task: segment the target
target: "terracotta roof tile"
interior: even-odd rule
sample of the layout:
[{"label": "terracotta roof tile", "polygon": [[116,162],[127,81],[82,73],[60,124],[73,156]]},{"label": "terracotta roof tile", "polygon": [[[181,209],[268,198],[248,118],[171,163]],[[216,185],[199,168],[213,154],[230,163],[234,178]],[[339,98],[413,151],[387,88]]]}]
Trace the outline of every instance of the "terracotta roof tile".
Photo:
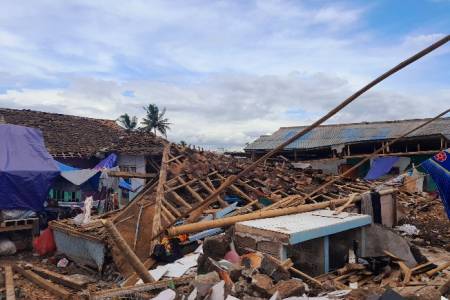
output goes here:
[{"label": "terracotta roof tile", "polygon": [[6,123],[30,127],[39,128],[43,133],[47,148],[54,157],[90,157],[99,152],[115,152],[125,154],[138,155],[143,154],[148,155],[161,153],[164,140],[150,133],[140,131],[134,132],[128,132],[118,126],[114,120],[98,119],[60,114],[26,110],[6,109],[0,108],[0,116],[3,116]]}]

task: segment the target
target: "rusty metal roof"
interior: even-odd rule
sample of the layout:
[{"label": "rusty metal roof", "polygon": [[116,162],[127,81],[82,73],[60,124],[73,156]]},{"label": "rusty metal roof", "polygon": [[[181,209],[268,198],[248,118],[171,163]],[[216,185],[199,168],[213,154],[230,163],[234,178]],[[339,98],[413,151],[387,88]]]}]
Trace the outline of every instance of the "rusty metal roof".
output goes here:
[{"label": "rusty metal roof", "polygon": [[[370,122],[343,124],[337,124],[323,125],[316,128],[287,146],[286,149],[311,149],[358,142],[393,139],[400,136],[430,119],[413,119],[411,120],[388,121],[382,122]],[[305,128],[307,126],[298,126],[296,127],[282,127],[272,134],[261,136],[253,142],[246,146],[244,150],[269,150],[274,148]],[[415,137],[437,135],[443,135],[450,141],[450,117],[439,119],[416,131],[406,137]]]}]

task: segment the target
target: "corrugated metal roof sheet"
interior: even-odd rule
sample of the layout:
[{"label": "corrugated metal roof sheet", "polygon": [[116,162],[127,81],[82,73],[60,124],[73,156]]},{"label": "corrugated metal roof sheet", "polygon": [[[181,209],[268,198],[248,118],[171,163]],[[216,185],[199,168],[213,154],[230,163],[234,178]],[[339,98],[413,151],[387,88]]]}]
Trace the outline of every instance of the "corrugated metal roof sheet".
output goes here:
[{"label": "corrugated metal roof sheet", "polygon": [[[365,141],[393,139],[402,135],[406,132],[424,123],[427,119],[416,119],[412,120],[391,121],[383,122],[371,122],[344,124],[326,125],[319,126],[286,147],[286,149],[309,149]],[[282,127],[271,135],[262,136],[247,146],[244,150],[267,150],[272,149],[279,145],[306,127],[307,126],[298,126],[296,127]],[[448,139],[450,139],[450,118],[443,118],[437,120],[418,130],[407,137],[414,137],[436,135],[442,134]]]}]

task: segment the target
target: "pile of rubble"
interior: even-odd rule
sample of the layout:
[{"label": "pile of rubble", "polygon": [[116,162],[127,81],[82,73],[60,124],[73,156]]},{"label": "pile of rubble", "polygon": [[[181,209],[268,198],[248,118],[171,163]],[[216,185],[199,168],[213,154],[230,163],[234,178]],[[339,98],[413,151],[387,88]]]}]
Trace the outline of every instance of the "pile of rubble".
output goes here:
[{"label": "pile of rubble", "polygon": [[[89,275],[90,281],[75,288],[69,273],[56,276],[55,270],[42,271],[42,265],[19,262],[13,266],[13,271],[59,298],[82,297],[93,299],[111,299],[117,297],[128,299],[246,299],[307,299],[301,297],[318,297],[315,299],[361,299],[380,296],[389,288],[402,295],[419,294],[418,290],[428,290],[428,294],[447,295],[450,277],[447,270],[450,257],[441,247],[449,244],[448,224],[439,227],[438,232],[427,232],[427,226],[441,206],[439,200],[425,196],[392,189],[383,194],[376,189],[380,183],[338,178],[312,169],[298,170],[285,161],[267,161],[241,177],[216,196],[212,197],[223,183],[246,168],[252,162],[246,159],[238,159],[209,152],[203,152],[168,144],[164,149],[158,178],[149,181],[130,204],[116,211],[92,217],[86,224],[77,224],[71,219],[52,221],[50,225],[58,250],[71,265],[79,266],[77,273]],[[405,238],[391,230],[379,229],[382,233],[371,249],[373,255],[362,257],[353,257],[357,251],[347,249],[354,240],[363,241],[358,230],[367,223],[359,223],[341,237],[343,245],[339,255],[343,253],[348,264],[333,271],[313,275],[298,267],[298,261],[278,255],[281,251],[257,246],[249,247],[241,243],[233,225],[240,220],[254,220],[269,214],[280,216],[308,211],[317,219],[333,219],[338,223],[349,217],[357,217],[357,223],[368,220],[357,213],[363,210],[361,202],[370,203],[372,195],[380,201],[380,195],[387,195],[391,210],[403,209],[404,219],[398,224],[401,214],[391,213],[391,225],[416,225],[419,231],[409,235],[401,231]],[[281,222],[273,226],[281,233],[272,239],[282,246],[290,241],[279,237],[288,232],[289,225]],[[382,246],[384,236],[396,240],[389,246]],[[187,225],[194,229],[175,234],[170,234]],[[16,286],[24,287],[28,285],[16,276]],[[259,239],[259,232],[269,232],[263,229],[255,232],[252,238]],[[326,214],[313,215],[319,209],[327,209]],[[403,245],[402,251],[389,251],[399,245]],[[423,248],[413,248],[411,242]],[[439,246],[430,252],[429,246]],[[317,250],[313,247],[310,254]]]},{"label": "pile of rubble", "polygon": [[403,224],[409,224],[416,227],[418,230],[410,234],[412,242],[420,246],[425,246],[429,245],[434,246],[443,247],[448,251],[450,251],[450,221],[447,217],[446,213],[441,201],[436,193],[428,195],[413,194],[402,190],[397,197],[398,198],[403,210],[404,218],[402,221]]}]

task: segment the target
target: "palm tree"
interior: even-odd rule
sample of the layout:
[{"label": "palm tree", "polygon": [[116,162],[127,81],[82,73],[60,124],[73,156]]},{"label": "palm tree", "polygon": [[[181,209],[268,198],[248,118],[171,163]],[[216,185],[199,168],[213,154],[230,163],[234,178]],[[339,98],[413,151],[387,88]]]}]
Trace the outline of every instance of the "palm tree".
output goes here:
[{"label": "palm tree", "polygon": [[138,120],[136,116],[134,116],[130,117],[126,112],[125,114],[121,115],[116,121],[119,125],[127,131],[132,131],[136,129],[138,122]]},{"label": "palm tree", "polygon": [[160,112],[156,104],[149,104],[148,106],[144,106],[144,110],[146,111],[146,115],[141,123],[144,125],[143,130],[148,131],[153,131],[156,136],[156,131],[159,131],[162,135],[167,136],[167,130],[170,129],[168,119],[164,117],[167,108],[163,108]]}]

